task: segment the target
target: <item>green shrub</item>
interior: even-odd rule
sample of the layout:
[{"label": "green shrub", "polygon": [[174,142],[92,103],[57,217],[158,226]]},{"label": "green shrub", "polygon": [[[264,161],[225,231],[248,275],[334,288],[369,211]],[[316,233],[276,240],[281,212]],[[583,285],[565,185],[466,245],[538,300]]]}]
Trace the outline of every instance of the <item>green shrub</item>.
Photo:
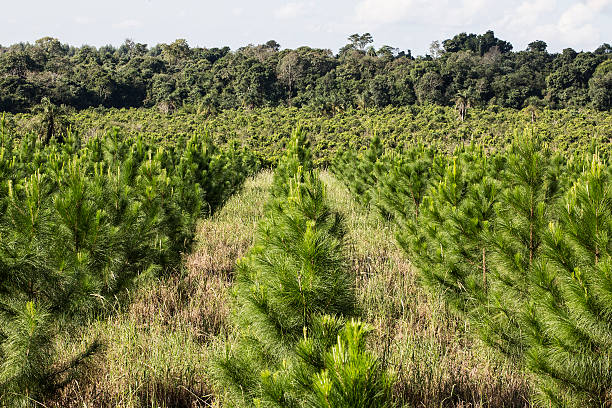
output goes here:
[{"label": "green shrub", "polygon": [[[610,278],[610,237],[612,202],[609,184],[611,168],[597,153],[591,162],[582,154],[555,154],[540,136],[530,130],[518,135],[508,149],[486,153],[483,148],[471,145],[457,150],[445,160],[448,164],[441,174],[437,162],[415,150],[381,156],[394,158],[380,176],[363,185],[362,190],[374,191],[396,220],[398,242],[417,269],[423,284],[442,299],[462,318],[466,320],[472,333],[515,365],[530,372],[535,380],[533,403],[540,406],[596,407],[610,405],[611,314],[612,284]],[[343,164],[350,171],[361,164]]]}]

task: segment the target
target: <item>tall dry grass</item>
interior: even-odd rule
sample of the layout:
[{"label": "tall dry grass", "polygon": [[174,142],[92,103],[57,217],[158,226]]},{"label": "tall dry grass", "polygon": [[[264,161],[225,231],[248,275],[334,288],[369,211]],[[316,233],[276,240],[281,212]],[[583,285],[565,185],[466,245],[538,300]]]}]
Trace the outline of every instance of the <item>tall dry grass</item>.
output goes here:
[{"label": "tall dry grass", "polygon": [[50,407],[175,407],[184,408],[217,406],[210,383],[209,363],[213,340],[226,330],[229,309],[228,294],[235,263],[252,244],[255,227],[262,214],[272,173],[264,172],[247,181],[240,193],[231,198],[221,210],[211,218],[203,220],[199,223],[193,252],[185,257],[184,268],[169,276],[148,282],[130,295],[131,302],[119,309],[112,316],[93,323],[86,332],[75,334],[72,339],[66,339],[62,348],[69,357],[97,338],[103,345],[103,350],[81,368],[80,375],[70,380],[55,399],[44,403]]}]

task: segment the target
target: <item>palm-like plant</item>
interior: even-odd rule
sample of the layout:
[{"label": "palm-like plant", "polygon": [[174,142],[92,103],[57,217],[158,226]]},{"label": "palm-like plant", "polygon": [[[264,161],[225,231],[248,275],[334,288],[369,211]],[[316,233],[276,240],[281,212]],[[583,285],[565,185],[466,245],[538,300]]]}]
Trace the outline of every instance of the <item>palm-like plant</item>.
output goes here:
[{"label": "palm-like plant", "polygon": [[545,105],[542,99],[533,96],[526,99],[524,104],[525,108],[525,112],[530,116],[531,123],[535,123],[541,109]]},{"label": "palm-like plant", "polygon": [[455,98],[455,106],[458,112],[460,120],[463,122],[467,113],[467,109],[471,107],[471,99],[468,90],[464,90],[458,92]]},{"label": "palm-like plant", "polygon": [[52,103],[48,97],[43,97],[40,104],[33,108],[33,113],[38,114],[40,126],[39,134],[44,144],[48,144],[52,137],[56,137],[59,143],[63,143],[64,135],[69,127],[69,121],[67,115],[67,108],[63,105],[58,106]]}]

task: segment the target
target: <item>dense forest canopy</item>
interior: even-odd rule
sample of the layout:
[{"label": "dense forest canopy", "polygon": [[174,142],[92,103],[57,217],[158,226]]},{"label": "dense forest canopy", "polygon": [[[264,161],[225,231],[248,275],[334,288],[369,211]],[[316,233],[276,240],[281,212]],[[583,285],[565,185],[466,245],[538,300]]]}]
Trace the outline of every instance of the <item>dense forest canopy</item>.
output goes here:
[{"label": "dense forest canopy", "polygon": [[370,33],[350,35],[348,42],[335,56],[331,50],[306,47],[283,50],[275,40],[259,45],[249,45],[233,51],[228,47],[208,48],[190,47],[185,39],[151,47],[128,40],[120,47],[106,46],[98,48],[85,45],[79,48],[63,44],[58,39],[47,37],[37,40],[34,44],[22,43],[0,48],[0,111],[21,112],[30,110],[47,97],[51,103],[81,109],[89,107],[148,107],[157,105],[171,110],[184,103],[198,103],[209,109],[248,108],[283,105],[316,107],[330,112],[351,107],[403,106],[412,104],[467,105],[496,105],[515,108],[544,105],[554,108],[591,106],[604,111],[612,107],[612,46],[606,43],[593,51],[579,52],[567,47],[560,53],[549,53],[545,41],[531,41],[526,50],[516,51],[509,42],[496,38],[492,30],[481,35],[462,33],[441,42],[433,41],[429,55],[415,57],[410,53],[387,45],[375,50]]}]

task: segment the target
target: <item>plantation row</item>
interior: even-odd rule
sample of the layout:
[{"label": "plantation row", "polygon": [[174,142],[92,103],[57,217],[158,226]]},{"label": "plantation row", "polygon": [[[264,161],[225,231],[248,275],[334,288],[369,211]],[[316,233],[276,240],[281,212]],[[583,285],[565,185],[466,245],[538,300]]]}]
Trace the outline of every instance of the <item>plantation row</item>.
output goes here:
[{"label": "plantation row", "polygon": [[59,360],[56,339],[69,337],[96,317],[109,312],[126,297],[127,292],[139,282],[180,266],[181,256],[190,247],[197,219],[216,210],[259,165],[255,157],[233,145],[220,149],[206,136],[196,135],[159,145],[154,140],[141,137],[124,137],[116,132],[84,141],[67,132],[60,144],[54,138],[44,145],[37,136],[30,134],[19,136],[7,131],[2,120],[0,131],[0,406],[30,406],[69,381],[78,366],[102,346],[95,340],[85,350],[68,361]]},{"label": "plantation row", "polygon": [[313,166],[304,133],[297,129],[285,155],[276,169],[264,218],[259,224],[253,248],[237,265],[233,322],[237,335],[225,344],[225,353],[217,357],[215,373],[226,405],[239,406],[348,408],[363,407],[387,407],[391,402],[391,380],[374,355],[366,349],[366,336],[371,329],[359,321],[354,276],[350,271],[346,256],[345,230],[341,216],[330,208],[325,192],[325,188]]},{"label": "plantation row", "polygon": [[256,153],[267,163],[276,164],[281,156],[292,132],[299,124],[308,133],[312,143],[313,160],[317,166],[328,166],[337,151],[348,147],[365,148],[375,129],[385,147],[403,147],[419,142],[447,151],[472,140],[493,147],[503,147],[510,143],[515,129],[535,127],[543,140],[556,149],[565,151],[584,150],[592,145],[599,145],[601,149],[610,149],[608,141],[612,139],[612,118],[608,113],[585,109],[550,110],[531,107],[520,111],[496,107],[467,109],[465,120],[461,120],[456,109],[432,105],[377,109],[350,109],[331,115],[326,115],[315,109],[301,108],[266,108],[250,110],[224,110],[213,116],[197,105],[186,105],[169,116],[154,109],[87,109],[71,115],[50,111],[34,114],[7,115],[7,123],[19,129],[27,129],[47,138],[52,123],[52,133],[61,134],[69,127],[83,137],[101,136],[118,127],[122,134],[133,136],[144,135],[162,142],[169,134],[188,137],[195,132],[209,131],[215,143],[224,144],[229,140],[236,140]]},{"label": "plantation row", "polygon": [[349,150],[336,156],[332,168],[358,200],[395,224],[397,242],[419,273],[422,283],[433,293],[442,297],[475,337],[531,374],[536,392],[531,401],[534,405],[568,407],[608,407],[612,402],[612,194],[610,181],[612,169],[606,156],[595,151],[587,154],[552,151],[535,132],[528,130],[516,136],[507,149],[489,152],[476,143],[459,147],[451,154],[442,153],[432,147],[417,145],[401,150],[385,150],[380,139],[375,136],[366,151]]}]

